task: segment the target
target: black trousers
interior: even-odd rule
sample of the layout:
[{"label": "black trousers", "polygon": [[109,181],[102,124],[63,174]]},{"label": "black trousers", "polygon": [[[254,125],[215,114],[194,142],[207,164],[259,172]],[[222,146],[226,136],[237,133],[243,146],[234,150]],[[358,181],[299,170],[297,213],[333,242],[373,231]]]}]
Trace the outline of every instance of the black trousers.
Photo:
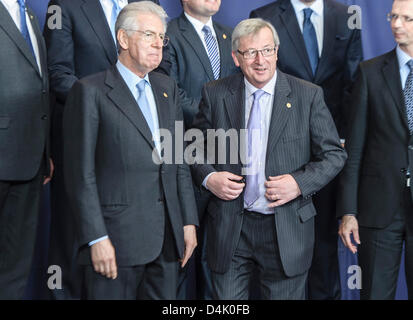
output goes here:
[{"label": "black trousers", "polygon": [[312,264],[308,274],[307,293],[307,298],[311,300],[339,300],[341,297],[341,292],[339,266],[338,255],[338,221],[335,214],[336,210],[337,184],[339,180],[334,179],[314,196],[313,199],[317,214],[315,218],[315,240]]},{"label": "black trousers", "polygon": [[84,279],[86,299],[92,300],[174,300],[177,298],[178,276],[180,264],[174,238],[169,220],[166,217],[164,240],[162,250],[159,256],[153,261],[144,265],[118,267],[118,275],[116,279],[109,279],[95,272],[92,265],[85,266],[84,275]]},{"label": "black trousers", "polygon": [[43,170],[39,170],[39,172],[32,180],[26,181],[0,181],[0,299],[22,299],[30,272],[35,245],[37,227],[41,201],[43,174]]},{"label": "black trousers", "polygon": [[395,298],[397,283],[402,252],[404,243],[405,251],[405,266],[406,280],[409,300],[413,299],[413,206],[409,187],[406,188],[400,205],[400,209],[396,212],[390,225],[383,229],[379,229],[363,227],[359,226],[360,239],[361,243],[358,249],[358,255],[359,263],[362,273],[362,288],[360,292],[360,296],[361,300],[389,300]]},{"label": "black trousers", "polygon": [[250,298],[250,292],[251,282],[257,278],[257,288],[259,288],[261,299],[270,300],[303,300],[305,297],[305,285],[308,272],[294,277],[287,277],[284,272],[282,265],[276,234],[276,229],[274,223],[274,215],[263,215],[263,214],[245,211],[244,214],[240,239],[233,257],[228,271],[222,274],[211,271],[213,290],[215,299],[226,300],[246,300]]}]

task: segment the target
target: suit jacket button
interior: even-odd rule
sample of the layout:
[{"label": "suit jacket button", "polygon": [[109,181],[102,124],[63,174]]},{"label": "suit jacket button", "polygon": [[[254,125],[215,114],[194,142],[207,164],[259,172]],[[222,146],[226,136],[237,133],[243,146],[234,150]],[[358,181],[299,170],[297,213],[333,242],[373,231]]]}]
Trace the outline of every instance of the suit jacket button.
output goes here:
[{"label": "suit jacket button", "polygon": [[408,149],[411,150],[413,150],[413,146],[411,145],[409,145]]},{"label": "suit jacket button", "polygon": [[42,90],[42,93],[45,94],[48,92],[46,90]]},{"label": "suit jacket button", "polygon": [[43,120],[47,120],[48,118],[48,116],[46,115],[44,115],[40,118]]}]

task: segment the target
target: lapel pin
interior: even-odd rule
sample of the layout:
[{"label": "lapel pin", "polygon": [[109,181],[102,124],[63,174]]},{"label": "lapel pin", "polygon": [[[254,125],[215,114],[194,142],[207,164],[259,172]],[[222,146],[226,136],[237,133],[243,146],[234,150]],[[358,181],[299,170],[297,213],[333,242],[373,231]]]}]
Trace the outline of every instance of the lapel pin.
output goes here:
[{"label": "lapel pin", "polygon": [[227,35],[225,34],[223,34],[223,39],[226,39],[227,37]]},{"label": "lapel pin", "polygon": [[168,98],[168,94],[164,92],[163,94],[165,98]]},{"label": "lapel pin", "polygon": [[291,103],[288,102],[286,105],[287,108],[291,108]]},{"label": "lapel pin", "polygon": [[34,16],[30,15],[30,19],[33,19],[33,17]]}]

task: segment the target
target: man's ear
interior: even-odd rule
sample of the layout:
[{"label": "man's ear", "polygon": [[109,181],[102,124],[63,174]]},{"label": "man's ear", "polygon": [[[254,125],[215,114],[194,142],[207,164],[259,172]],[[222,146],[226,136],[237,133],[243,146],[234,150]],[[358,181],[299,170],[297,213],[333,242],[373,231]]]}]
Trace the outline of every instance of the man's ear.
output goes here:
[{"label": "man's ear", "polygon": [[117,38],[119,45],[120,48],[124,50],[128,50],[129,48],[129,38],[126,31],[123,29],[119,29],[117,34]]},{"label": "man's ear", "polygon": [[237,67],[240,67],[240,65],[237,57],[235,52],[233,51],[232,50],[231,54],[234,62]]}]

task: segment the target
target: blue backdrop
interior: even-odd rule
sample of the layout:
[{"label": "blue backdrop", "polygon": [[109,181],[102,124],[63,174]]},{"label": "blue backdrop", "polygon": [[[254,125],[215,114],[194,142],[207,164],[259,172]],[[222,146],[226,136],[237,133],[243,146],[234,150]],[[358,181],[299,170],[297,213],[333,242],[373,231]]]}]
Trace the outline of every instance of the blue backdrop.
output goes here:
[{"label": "blue backdrop", "polygon": [[[393,0],[337,0],[340,2],[350,5],[357,5],[361,7],[362,11],[362,35],[364,55],[365,59],[371,58],[391,50],[395,45],[389,24],[386,20],[386,15],[391,9]],[[39,230],[32,273],[26,292],[26,299],[38,299],[46,296],[45,294],[47,278],[47,252],[49,232],[48,233],[49,224],[50,210],[48,205],[49,193],[48,188],[45,188],[44,203]],[[272,2],[272,0],[222,0],[221,8],[214,18],[220,22],[229,26],[233,27],[240,21],[248,17],[251,10]],[[357,265],[357,258],[339,243],[340,269],[342,285],[342,299],[359,299],[359,294],[357,289],[349,289],[347,283],[353,273],[348,274],[348,268],[353,265]],[[47,6],[49,0],[26,0],[34,10],[42,26],[44,25]],[[160,0],[161,4],[165,9],[171,18],[178,16],[181,12],[180,0]],[[400,272],[398,290],[397,289],[396,299],[407,299],[407,291],[404,276],[404,269],[403,263]]]}]

